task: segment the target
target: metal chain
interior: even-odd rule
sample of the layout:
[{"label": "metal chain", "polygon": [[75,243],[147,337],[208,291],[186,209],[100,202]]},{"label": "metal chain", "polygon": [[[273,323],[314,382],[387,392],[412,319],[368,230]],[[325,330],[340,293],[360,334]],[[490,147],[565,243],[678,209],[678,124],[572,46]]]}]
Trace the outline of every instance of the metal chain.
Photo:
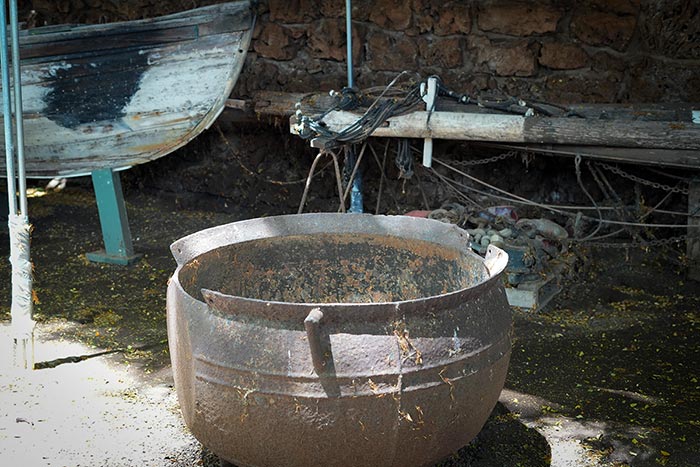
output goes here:
[{"label": "metal chain", "polygon": [[688,238],[688,234],[661,239],[646,241],[624,242],[598,242],[594,241],[588,242],[582,242],[591,247],[608,248],[614,248],[618,247],[623,248],[629,248],[651,246],[659,246],[683,242]]},{"label": "metal chain", "polygon": [[651,181],[628,173],[618,167],[599,162],[596,165],[624,178],[654,188],[674,193],[688,194],[689,192],[688,188],[674,187],[660,183]]},{"label": "metal chain", "polygon": [[508,152],[495,156],[487,158],[474,160],[449,160],[444,161],[454,166],[460,167],[466,167],[486,164],[504,160],[517,155],[518,151],[513,150]]}]

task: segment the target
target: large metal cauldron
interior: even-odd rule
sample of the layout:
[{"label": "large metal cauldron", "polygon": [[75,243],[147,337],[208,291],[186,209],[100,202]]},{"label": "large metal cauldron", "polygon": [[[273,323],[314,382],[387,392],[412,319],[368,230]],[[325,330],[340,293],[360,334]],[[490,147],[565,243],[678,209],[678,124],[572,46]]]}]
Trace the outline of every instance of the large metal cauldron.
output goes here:
[{"label": "large metal cauldron", "polygon": [[221,458],[241,466],[397,466],[430,465],[454,453],[478,433],[495,404],[504,383],[511,349],[511,315],[500,276],[507,262],[507,254],[493,247],[485,260],[469,251],[466,232],[454,226],[420,218],[341,214],[304,214],[249,220],[207,229],[177,241],[170,247],[179,265],[168,287],[168,331],[176,388],[186,423],[197,438]]}]

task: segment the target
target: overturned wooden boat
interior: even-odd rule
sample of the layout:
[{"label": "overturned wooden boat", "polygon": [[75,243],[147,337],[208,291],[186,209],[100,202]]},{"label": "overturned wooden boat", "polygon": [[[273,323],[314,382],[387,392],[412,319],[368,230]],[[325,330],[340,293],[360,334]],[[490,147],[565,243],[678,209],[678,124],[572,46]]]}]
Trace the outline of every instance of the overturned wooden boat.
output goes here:
[{"label": "overturned wooden boat", "polygon": [[[187,143],[209,126],[223,110],[226,100],[239,76],[251,38],[254,16],[247,0],[200,8],[157,18],[108,24],[51,26],[22,31],[20,37],[26,169],[29,178],[69,177],[89,174],[98,169],[120,170],[164,156]],[[5,175],[4,159],[0,164],[0,174]]]},{"label": "overturned wooden boat", "polygon": [[[134,254],[118,171],[164,156],[189,142],[212,124],[224,108],[226,100],[239,77],[252,36],[254,17],[249,0],[206,7],[152,19],[97,25],[72,25],[43,27],[20,32],[20,43],[26,177],[31,178],[48,178],[92,175],[96,196],[105,249],[87,254],[89,260],[128,265],[140,255]],[[0,176],[6,176],[5,159],[0,160]],[[5,146],[4,138],[0,137],[0,145]]]}]

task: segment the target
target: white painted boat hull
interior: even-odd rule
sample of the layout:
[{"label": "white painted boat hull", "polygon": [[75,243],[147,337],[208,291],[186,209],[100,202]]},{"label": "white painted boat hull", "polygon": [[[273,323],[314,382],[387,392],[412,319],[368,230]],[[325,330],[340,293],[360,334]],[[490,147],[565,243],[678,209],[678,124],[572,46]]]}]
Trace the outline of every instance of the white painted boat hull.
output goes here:
[{"label": "white painted boat hull", "polygon": [[[212,124],[224,108],[225,102],[240,74],[251,38],[253,18],[248,1],[212,6],[155,19],[105,25],[80,26],[64,31],[41,33],[42,28],[23,32],[21,38],[23,111],[25,134],[26,173],[28,178],[79,177],[98,169],[120,170],[164,156],[187,143]],[[3,157],[0,175],[6,176]],[[0,144],[4,147],[4,137],[0,137]]]}]

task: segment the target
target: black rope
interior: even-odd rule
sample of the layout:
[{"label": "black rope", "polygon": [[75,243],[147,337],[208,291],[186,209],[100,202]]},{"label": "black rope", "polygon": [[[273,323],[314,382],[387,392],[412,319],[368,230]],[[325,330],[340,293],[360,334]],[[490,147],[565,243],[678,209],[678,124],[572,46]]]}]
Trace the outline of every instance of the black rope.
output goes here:
[{"label": "black rope", "polygon": [[489,100],[467,94],[461,94],[445,86],[443,82],[438,77],[438,95],[452,99],[464,105],[476,105],[483,108],[504,112],[528,116],[537,115],[552,116],[557,115],[583,117],[580,115],[568,108],[549,103],[544,103],[524,100],[519,98],[511,97],[501,100]]}]

